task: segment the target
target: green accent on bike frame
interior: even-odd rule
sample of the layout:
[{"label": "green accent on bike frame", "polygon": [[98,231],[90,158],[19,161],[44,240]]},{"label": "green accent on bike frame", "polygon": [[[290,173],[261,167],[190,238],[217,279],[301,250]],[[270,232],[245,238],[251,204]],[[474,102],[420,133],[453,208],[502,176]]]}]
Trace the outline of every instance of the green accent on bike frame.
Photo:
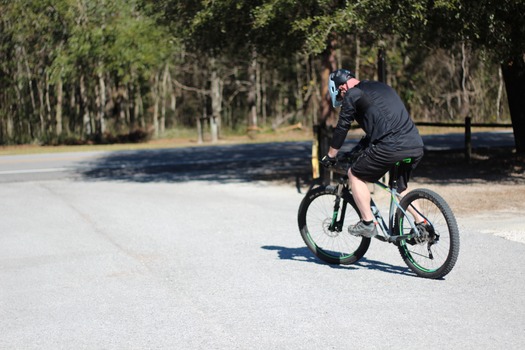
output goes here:
[{"label": "green accent on bike frame", "polygon": [[[401,241],[400,243],[404,250],[406,255],[411,262],[416,267],[420,270],[426,272],[434,272],[438,270],[439,269],[430,270],[425,268],[421,266],[416,262],[414,260],[411,253],[410,252],[406,243],[406,241]],[[389,193],[391,197],[391,200],[393,200],[399,203],[394,195],[388,186],[378,181],[374,183],[379,186],[381,188]],[[397,162],[396,165],[400,165],[401,162],[408,164],[412,163],[412,158],[406,158],[401,161]],[[403,225],[403,216],[400,220],[400,226],[402,229]],[[401,235],[402,233],[403,232],[398,233]],[[399,196],[399,194],[396,195]]]},{"label": "green accent on bike frame", "polygon": [[[408,249],[408,247],[406,243],[406,241],[402,241],[401,244],[401,245],[405,251],[405,253],[408,258],[414,266],[415,266],[420,270],[426,272],[434,272],[438,270],[439,269],[434,269],[432,270],[424,268],[421,266],[416,262],[414,260]],[[400,221],[400,228],[404,227],[403,226],[403,218],[401,218]]]},{"label": "green accent on bike frame", "polygon": [[336,221],[338,215],[338,211],[334,211],[332,218],[332,223],[333,225]]}]

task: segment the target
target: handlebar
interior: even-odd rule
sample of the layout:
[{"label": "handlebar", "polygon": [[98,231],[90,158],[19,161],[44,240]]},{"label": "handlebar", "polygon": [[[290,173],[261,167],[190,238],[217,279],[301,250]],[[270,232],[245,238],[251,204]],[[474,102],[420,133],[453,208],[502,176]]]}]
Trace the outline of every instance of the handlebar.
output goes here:
[{"label": "handlebar", "polygon": [[337,162],[329,169],[336,173],[343,175],[347,175],[349,169],[354,161],[358,155],[354,152],[348,151],[350,152],[341,152],[337,154],[336,158]]}]

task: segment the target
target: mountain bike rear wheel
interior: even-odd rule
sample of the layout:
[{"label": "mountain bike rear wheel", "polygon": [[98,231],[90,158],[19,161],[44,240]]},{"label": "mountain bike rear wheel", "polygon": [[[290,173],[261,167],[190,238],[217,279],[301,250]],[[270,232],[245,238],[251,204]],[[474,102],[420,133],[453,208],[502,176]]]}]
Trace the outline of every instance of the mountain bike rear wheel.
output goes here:
[{"label": "mountain bike rear wheel", "polygon": [[349,192],[345,190],[340,201],[340,207],[338,211],[334,211],[336,200],[336,196],[333,189],[327,189],[326,186],[321,186],[308,192],[300,205],[298,215],[298,222],[301,235],[305,243],[315,256],[324,261],[331,264],[351,264],[356,262],[364,256],[370,244],[370,238],[356,237],[351,235],[346,231],[349,224],[359,221],[359,212]]},{"label": "mountain bike rear wheel", "polygon": [[[459,253],[460,240],[458,227],[453,212],[443,198],[433,191],[425,189],[417,189],[408,193],[401,201],[400,205],[405,211],[416,204],[426,221],[421,237],[400,241],[399,251],[404,261],[411,270],[421,277],[436,279],[444,277],[451,271],[456,263]],[[395,230],[399,235],[408,235],[413,233],[409,222],[402,211],[397,209],[395,221],[396,225]]]}]

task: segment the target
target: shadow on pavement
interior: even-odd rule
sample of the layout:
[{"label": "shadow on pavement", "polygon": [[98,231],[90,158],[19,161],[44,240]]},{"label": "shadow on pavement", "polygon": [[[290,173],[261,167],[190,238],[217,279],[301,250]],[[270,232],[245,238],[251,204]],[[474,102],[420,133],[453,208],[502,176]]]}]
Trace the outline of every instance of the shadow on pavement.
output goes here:
[{"label": "shadow on pavement", "polygon": [[83,179],[143,182],[179,182],[190,181],[235,182],[257,181],[259,180],[293,182],[299,181],[307,183],[311,174],[311,142],[284,142],[278,143],[232,145],[222,146],[211,146],[165,149],[114,152],[96,160],[78,171]]},{"label": "shadow on pavement", "polygon": [[[147,182],[166,182],[207,181],[223,183],[257,181],[274,181],[293,184],[298,188],[309,185],[312,181],[311,156],[312,143],[308,141],[290,142],[212,146],[112,152],[84,166],[77,171],[84,180],[97,180]],[[473,133],[474,147],[471,162],[466,161],[463,147],[455,144],[463,142],[462,136],[457,134],[425,136],[425,156],[413,174],[413,179],[444,184],[489,182],[493,181],[515,183],[525,183],[525,158],[516,155],[508,133]],[[356,141],[348,141],[342,150],[350,150]]]},{"label": "shadow on pavement", "polygon": [[293,260],[295,261],[312,263],[329,266],[330,268],[350,270],[354,270],[360,268],[365,268],[371,270],[376,270],[388,273],[405,275],[413,277],[417,276],[409,270],[408,267],[398,266],[391,265],[383,262],[368,259],[365,257],[361,258],[356,264],[350,265],[341,265],[329,264],[322,261],[313,255],[313,254],[307,247],[291,248],[279,246],[261,246],[262,249],[273,251],[277,251],[279,259],[284,260]]},{"label": "shadow on pavement", "polygon": [[497,147],[493,148],[482,148],[474,149],[472,155],[471,160],[467,161],[463,150],[439,151],[426,151],[423,159],[414,172],[413,178],[418,181],[422,181],[432,183],[447,184],[462,183],[460,184],[479,183],[491,183],[493,182],[515,184],[520,183],[525,183],[525,157],[514,154],[514,148],[508,147]]}]

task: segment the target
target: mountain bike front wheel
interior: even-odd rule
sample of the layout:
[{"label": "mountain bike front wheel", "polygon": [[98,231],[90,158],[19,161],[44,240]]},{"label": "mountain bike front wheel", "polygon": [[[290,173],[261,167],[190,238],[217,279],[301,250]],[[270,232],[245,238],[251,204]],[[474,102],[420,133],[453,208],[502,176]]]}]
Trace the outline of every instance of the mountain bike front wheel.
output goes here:
[{"label": "mountain bike front wheel", "polygon": [[336,201],[337,197],[332,188],[321,186],[308,192],[303,199],[299,208],[298,217],[298,222],[301,235],[305,243],[315,256],[324,261],[331,264],[351,264],[356,262],[364,256],[370,244],[370,238],[356,237],[351,235],[346,231],[349,224],[359,221],[359,212],[354,201],[348,190],[344,190],[339,203],[339,208],[337,208]]},{"label": "mountain bike front wheel", "polygon": [[[404,261],[411,270],[421,277],[436,279],[444,277],[452,270],[458,258],[460,241],[457,223],[452,211],[443,198],[433,191],[426,189],[416,189],[404,196],[400,204],[405,211],[410,207],[413,211],[417,208],[419,212],[425,219],[419,236],[400,242],[399,251]],[[395,221],[397,234],[408,235],[413,233],[411,225],[402,211],[397,209]]]}]

